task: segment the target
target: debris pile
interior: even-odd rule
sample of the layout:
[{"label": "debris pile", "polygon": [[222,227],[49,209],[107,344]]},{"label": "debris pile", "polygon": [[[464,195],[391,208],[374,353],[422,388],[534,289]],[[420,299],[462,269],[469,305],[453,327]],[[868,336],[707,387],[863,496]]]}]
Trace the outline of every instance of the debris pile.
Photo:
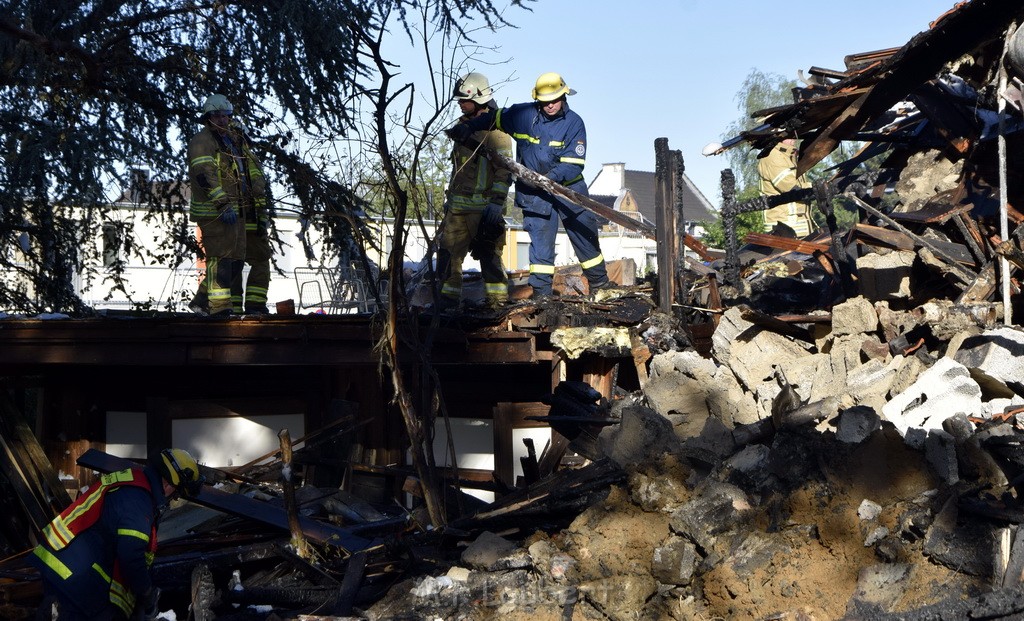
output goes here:
[{"label": "debris pile", "polygon": [[[746,321],[738,307],[725,312],[715,336],[712,359],[685,350],[656,354],[644,392],[615,402],[608,413],[620,424],[606,427],[589,446],[600,452],[583,470],[617,464],[623,478],[563,529],[551,530],[520,520],[495,526],[473,537],[457,558],[394,586],[389,595],[366,611],[370,619],[419,618],[471,619],[484,618],[621,619],[644,618],[814,619],[956,618],[970,607],[985,609],[990,618],[1016,618],[1024,614],[1022,544],[1015,535],[1023,514],[1017,489],[1024,480],[1024,400],[1018,393],[1024,385],[1015,359],[1024,349],[1024,333],[938,302],[903,312],[858,296],[833,308],[829,324],[817,324],[813,340],[796,339]],[[895,351],[890,344],[912,341],[917,346]],[[949,610],[951,616],[936,617],[934,610]]]}]

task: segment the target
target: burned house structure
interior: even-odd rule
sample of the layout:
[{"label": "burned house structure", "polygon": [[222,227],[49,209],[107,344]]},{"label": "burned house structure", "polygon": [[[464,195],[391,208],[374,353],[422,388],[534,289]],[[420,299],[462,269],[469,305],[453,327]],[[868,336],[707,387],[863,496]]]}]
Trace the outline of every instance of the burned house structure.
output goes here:
[{"label": "burned house structure", "polygon": [[[788,136],[802,139],[799,168],[803,173],[844,141],[864,143],[858,155],[837,167],[833,179],[804,194],[826,215],[826,229],[801,240],[762,234],[738,240],[730,220],[738,213],[772,206],[766,199],[737,203],[724,173],[722,214],[730,241],[723,257],[686,235],[678,188],[682,159],[659,140],[657,186],[659,242],[658,280],[586,297],[578,273],[561,273],[562,301],[520,302],[498,315],[439,316],[414,312],[212,320],[173,316],[0,320],[0,371],[6,390],[0,426],[3,501],[12,509],[0,524],[2,616],[24,618],[38,601],[38,584],[19,562],[44,523],[98,473],[124,463],[102,453],[123,439],[116,425],[130,419],[147,453],[166,447],[209,422],[244,416],[299,424],[294,455],[287,443],[246,464],[214,464],[207,477],[218,484],[195,507],[178,508],[155,570],[177,611],[191,607],[193,618],[267,618],[267,611],[234,612],[230,604],[270,604],[277,615],[341,616],[374,605],[370,618],[444,617],[469,606],[553,618],[627,618],[641,607],[662,618],[768,618],[763,606],[816,602],[827,615],[882,619],[954,595],[967,604],[948,610],[985,609],[992,619],[1018,615],[1024,548],[1010,533],[1024,518],[1012,494],[980,493],[1020,487],[1016,398],[1024,398],[1015,380],[980,379],[975,401],[1011,403],[986,419],[957,417],[945,436],[919,440],[932,469],[902,442],[923,425],[905,414],[928,408],[907,377],[892,393],[863,395],[845,384],[877,386],[894,359],[939,368],[951,323],[987,330],[1016,318],[1024,218],[1013,206],[1021,202],[1021,67],[1015,30],[1024,9],[1005,2],[975,0],[958,5],[901,48],[848,57],[845,70],[815,68],[793,104],[761,112],[762,124],[721,146],[765,150]],[[445,446],[431,460],[444,520],[423,509],[434,491],[412,446],[444,434],[453,419],[485,421],[492,439],[493,467],[456,467]],[[854,595],[821,593],[840,582],[840,571],[813,573],[800,559],[810,544],[856,560],[879,558]],[[863,525],[838,510],[835,498],[866,491],[900,506],[884,533],[877,514],[853,505]],[[840,195],[860,209],[859,222],[840,231],[831,210]],[[928,585],[913,598],[887,584],[871,588],[871,575]],[[610,513],[628,514],[619,539],[597,540]],[[397,342],[400,364],[388,374],[380,365],[383,342]],[[999,528],[963,529],[960,512],[999,521]],[[977,599],[985,584],[1017,589],[998,601]],[[915,554],[940,559],[941,572],[914,568]],[[998,423],[1006,428],[998,441],[971,433]],[[994,543],[1003,562],[968,557]],[[551,429],[544,447],[519,432]],[[908,501],[890,488],[900,487],[930,489]],[[421,429],[407,421],[408,404],[428,422]],[[532,597],[495,597],[494,584]],[[459,561],[486,578],[458,577]],[[466,496],[470,489],[494,494],[488,502]],[[278,479],[300,471],[296,490]],[[241,567],[247,580],[243,590],[231,575]],[[827,365],[833,387],[816,384]],[[964,586],[939,583],[964,573]],[[305,538],[317,549],[311,556],[297,542]],[[684,380],[665,379],[686,367]]]}]

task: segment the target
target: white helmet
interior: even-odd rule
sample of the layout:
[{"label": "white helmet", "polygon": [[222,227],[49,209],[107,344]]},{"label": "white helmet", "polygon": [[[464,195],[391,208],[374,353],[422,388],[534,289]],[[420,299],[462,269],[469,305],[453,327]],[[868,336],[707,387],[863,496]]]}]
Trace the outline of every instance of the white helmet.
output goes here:
[{"label": "white helmet", "polygon": [[466,75],[457,82],[454,90],[453,99],[460,100],[471,100],[480,105],[485,105],[492,100],[492,90],[486,77],[480,73],[473,72]]},{"label": "white helmet", "polygon": [[225,96],[220,94],[212,94],[204,101],[202,108],[202,116],[204,117],[208,116],[211,112],[222,111],[232,115],[233,112],[233,106]]}]

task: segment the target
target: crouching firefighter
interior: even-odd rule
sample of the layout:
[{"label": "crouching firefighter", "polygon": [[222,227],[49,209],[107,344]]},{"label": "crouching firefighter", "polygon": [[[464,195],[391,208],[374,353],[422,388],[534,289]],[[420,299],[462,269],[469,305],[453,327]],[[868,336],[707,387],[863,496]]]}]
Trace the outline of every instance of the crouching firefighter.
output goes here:
[{"label": "crouching firefighter", "polygon": [[159,613],[158,605],[159,589],[152,582],[150,570],[157,544],[157,525],[159,514],[174,496],[196,496],[202,483],[197,462],[188,452],[180,449],[165,449],[146,467],[134,467],[104,475],[43,529],[43,542],[34,549],[28,560],[42,575],[46,607],[57,602],[60,620],[82,620],[155,619]]}]

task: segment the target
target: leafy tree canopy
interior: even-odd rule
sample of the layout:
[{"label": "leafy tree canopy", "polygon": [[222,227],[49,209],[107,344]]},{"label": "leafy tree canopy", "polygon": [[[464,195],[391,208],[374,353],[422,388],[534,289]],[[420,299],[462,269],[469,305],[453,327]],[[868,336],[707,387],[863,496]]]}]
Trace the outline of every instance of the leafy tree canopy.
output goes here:
[{"label": "leafy tree canopy", "polygon": [[353,191],[302,154],[295,138],[302,133],[328,140],[375,129],[361,128],[358,100],[380,89],[372,82],[380,63],[373,51],[390,26],[410,30],[410,17],[423,17],[441,32],[461,32],[463,23],[481,19],[489,28],[506,23],[493,0],[396,0],[373,2],[354,0],[0,0],[0,133],[5,155],[0,165],[0,306],[4,310],[84,311],[71,282],[76,278],[87,278],[103,213],[122,190],[132,187],[133,168],[149,171],[146,182],[134,181],[145,210],[170,223],[155,258],[172,266],[195,254],[196,246],[181,215],[188,209],[180,188],[185,177],[184,144],[197,129],[201,103],[212,92],[226,95],[246,125],[269,174],[291,197],[293,208],[309,217],[326,211],[340,217],[322,219],[331,239],[341,246],[349,239],[362,203]]}]

